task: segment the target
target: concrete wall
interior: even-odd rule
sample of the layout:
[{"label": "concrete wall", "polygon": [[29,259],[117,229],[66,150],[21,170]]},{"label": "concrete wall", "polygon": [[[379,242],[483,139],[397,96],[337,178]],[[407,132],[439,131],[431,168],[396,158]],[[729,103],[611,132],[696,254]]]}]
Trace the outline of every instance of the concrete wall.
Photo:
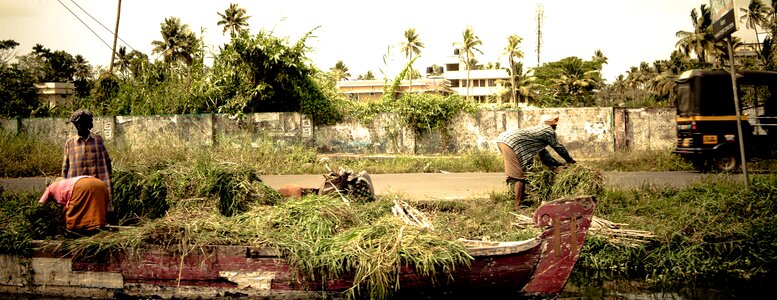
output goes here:
[{"label": "concrete wall", "polygon": [[379,114],[370,122],[366,124],[356,120],[348,120],[332,126],[323,126],[315,128],[315,145],[318,152],[325,153],[375,153],[398,154],[415,154],[416,139],[413,130],[396,115],[392,114]]},{"label": "concrete wall", "polygon": [[[303,144],[316,148],[319,153],[415,154],[459,153],[472,149],[485,149],[497,152],[495,138],[506,129],[528,127],[539,123],[541,114],[552,113],[560,115],[557,135],[559,140],[575,158],[595,158],[605,156],[617,151],[667,149],[674,145],[676,137],[675,132],[674,109],[669,108],[633,109],[611,108],[550,108],[503,111],[489,110],[479,112],[473,115],[460,114],[447,129],[429,132],[418,135],[395,114],[381,114],[368,122],[348,120],[336,125],[314,127],[308,117],[295,113],[256,113],[240,117],[218,114],[154,116],[132,116],[96,117],[94,130],[111,142],[132,148],[141,147],[150,141],[163,140],[173,145],[208,146],[222,139],[244,139],[256,140],[268,137],[278,141]],[[0,119],[0,126],[10,132],[23,132],[57,143],[64,143],[67,136],[76,134],[74,127],[65,118]]]}]

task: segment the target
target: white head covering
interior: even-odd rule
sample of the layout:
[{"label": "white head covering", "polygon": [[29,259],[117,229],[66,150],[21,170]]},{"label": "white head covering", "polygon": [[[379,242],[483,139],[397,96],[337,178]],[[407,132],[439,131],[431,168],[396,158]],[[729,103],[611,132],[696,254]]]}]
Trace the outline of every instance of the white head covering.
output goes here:
[{"label": "white head covering", "polygon": [[558,115],[544,114],[540,117],[540,123],[542,124],[551,125],[555,125],[558,123],[559,117]]}]

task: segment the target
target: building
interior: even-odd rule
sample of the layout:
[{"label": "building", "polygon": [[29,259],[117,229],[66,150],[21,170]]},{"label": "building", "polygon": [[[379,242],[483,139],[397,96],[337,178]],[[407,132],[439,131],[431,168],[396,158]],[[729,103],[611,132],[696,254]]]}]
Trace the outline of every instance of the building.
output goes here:
[{"label": "building", "polygon": [[[383,97],[385,90],[393,83],[382,80],[356,80],[352,81],[337,81],[337,87],[339,92],[347,95],[350,99],[361,102],[378,100]],[[442,95],[450,95],[455,92],[451,89],[451,82],[441,77],[429,77],[410,80],[401,80],[397,92],[402,93],[412,92],[413,93],[432,93]]]},{"label": "building", "polygon": [[[431,67],[427,68],[427,77],[413,80],[402,80],[398,89],[399,92],[432,93],[445,95],[456,94],[466,98],[467,92],[467,71],[465,65],[459,58],[458,49],[454,49],[453,55],[448,57],[440,75],[428,75],[433,72]],[[474,69],[469,71],[470,87],[469,94],[473,101],[484,102],[490,98],[498,96],[507,91],[506,83],[510,81],[509,74],[506,69]],[[381,80],[356,80],[352,81],[337,81],[338,91],[357,101],[373,101],[381,98],[387,88],[393,82]]]},{"label": "building", "polygon": [[55,107],[59,104],[65,103],[75,92],[75,86],[73,83],[65,82],[48,82],[44,83],[37,83],[33,85],[37,90],[38,97],[41,104],[51,108]]},{"label": "building", "polygon": [[[469,92],[470,97],[475,101],[480,102],[485,102],[490,97],[496,97],[508,89],[505,83],[510,81],[510,76],[506,69],[473,69],[469,71],[469,81],[471,85]],[[451,87],[455,92],[463,97],[467,96],[467,71],[465,63],[459,58],[459,49],[454,49],[454,53],[447,58],[442,76],[451,82]]]}]

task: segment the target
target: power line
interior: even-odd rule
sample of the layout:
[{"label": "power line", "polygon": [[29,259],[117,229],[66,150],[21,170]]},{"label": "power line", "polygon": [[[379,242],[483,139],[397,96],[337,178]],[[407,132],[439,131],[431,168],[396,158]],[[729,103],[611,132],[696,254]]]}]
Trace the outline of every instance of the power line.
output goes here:
[{"label": "power line", "polygon": [[104,44],[110,49],[112,50],[112,47],[106,42],[93,30],[82,20],[60,0],[57,1],[64,7],[75,17],[86,27]]},{"label": "power line", "polygon": [[[70,1],[75,5],[82,11],[100,25],[110,33],[114,36],[114,32],[108,28],[90,14],[79,5],[73,0]],[[119,37],[117,38],[120,40],[126,45],[133,50],[134,50],[138,51],[130,45],[125,41]]]}]

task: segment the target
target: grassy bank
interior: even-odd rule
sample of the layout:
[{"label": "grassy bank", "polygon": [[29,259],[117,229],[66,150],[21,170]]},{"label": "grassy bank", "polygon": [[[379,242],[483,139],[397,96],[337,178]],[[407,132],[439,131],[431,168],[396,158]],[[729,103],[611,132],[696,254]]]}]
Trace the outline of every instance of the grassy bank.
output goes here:
[{"label": "grassy bank", "polygon": [[[360,262],[349,267],[390,264],[399,258],[372,251],[363,257],[353,253],[332,252],[333,242],[343,249],[357,241],[352,238],[369,236],[377,241],[396,240],[400,228],[390,216],[391,199],[381,198],[372,203],[356,203],[344,208],[338,198],[330,199],[317,196],[296,201],[284,200],[273,190],[261,183],[258,170],[233,163],[196,155],[185,161],[169,161],[151,168],[140,161],[134,169],[116,169],[114,205],[121,225],[134,225],[136,229],[114,236],[110,233],[72,243],[73,250],[84,255],[117,248],[132,248],[144,243],[158,243],[184,252],[203,244],[248,244],[277,246],[285,249],[297,266],[307,272],[321,272],[334,276],[339,273],[337,256]],[[600,174],[594,169],[578,166],[556,175],[546,169],[539,169],[532,173],[529,197],[534,204],[518,213],[529,216],[539,202],[568,195],[596,194],[599,198],[596,216],[618,223],[630,224],[627,228],[652,232],[655,236],[644,240],[648,243],[629,245],[592,231],[575,270],[644,281],[657,287],[689,282],[705,282],[720,278],[746,280],[772,275],[777,268],[777,198],[777,175],[753,175],[750,191],[745,191],[741,183],[715,177],[682,189],[648,185],[629,190],[602,188]],[[443,267],[467,262],[461,253],[461,245],[454,242],[458,238],[488,240],[520,240],[531,236],[537,232],[516,227],[511,194],[493,193],[490,198],[461,201],[421,201],[412,204],[428,215],[434,230],[415,233],[424,234],[427,248],[406,249],[424,258],[437,245],[447,245],[443,260],[418,262],[427,266]],[[40,206],[36,204],[38,194],[12,194],[0,192],[0,252],[17,253],[24,250],[31,239],[62,239],[62,224],[54,205]],[[395,270],[388,268],[368,279],[365,291],[376,296],[386,296],[385,281]],[[291,237],[327,237],[306,243]]]},{"label": "grassy bank", "polygon": [[[168,165],[193,159],[218,161],[227,164],[241,165],[255,170],[260,174],[321,174],[326,172],[326,166],[343,166],[355,170],[364,170],[370,173],[460,172],[499,172],[503,170],[501,157],[496,151],[472,149],[456,155],[337,155],[317,154],[313,148],[294,143],[272,142],[268,139],[249,137],[240,137],[216,140],[213,146],[199,146],[172,143],[161,135],[156,140],[130,148],[110,143],[107,146],[115,168],[163,168]],[[0,177],[22,177],[49,176],[60,173],[62,154],[62,145],[33,139],[24,134],[14,135],[0,130],[0,155],[5,158],[0,161]],[[691,165],[672,154],[670,149],[664,150],[640,151],[613,154],[603,158],[581,160],[581,164],[593,167],[603,171],[662,171],[691,170]],[[756,162],[757,166],[775,166],[767,162]]]},{"label": "grassy bank", "polygon": [[630,247],[614,244],[595,236],[587,240],[579,266],[585,269],[632,278],[641,278],[657,285],[669,285],[688,282],[708,282],[719,278],[741,280],[773,276],[777,266],[777,207],[777,176],[773,175],[752,176],[749,191],[745,190],[742,183],[721,177],[680,189],[652,186],[631,190],[609,189],[602,193],[596,215],[612,221],[630,224],[630,228],[651,231],[657,236],[645,246]]}]

